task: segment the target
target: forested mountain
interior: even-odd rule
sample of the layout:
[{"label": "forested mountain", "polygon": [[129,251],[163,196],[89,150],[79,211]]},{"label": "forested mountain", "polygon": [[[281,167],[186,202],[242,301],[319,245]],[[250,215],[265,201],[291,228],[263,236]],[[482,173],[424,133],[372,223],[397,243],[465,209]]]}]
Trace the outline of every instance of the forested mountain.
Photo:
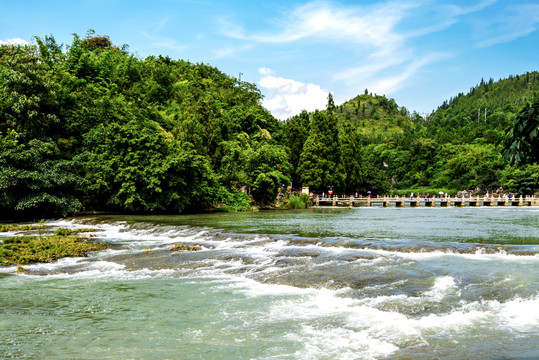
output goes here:
[{"label": "forested mountain", "polygon": [[[281,123],[261,106],[261,93],[254,85],[227,75],[212,66],[157,56],[141,59],[128,52],[127,46],[116,47],[107,36],[97,36],[91,31],[83,38],[75,35],[71,44],[64,49],[52,37],[35,38],[36,45],[24,46],[0,45],[0,217],[30,216],[37,217],[63,216],[85,210],[153,212],[173,212],[196,211],[218,206],[239,210],[250,209],[250,202],[262,205],[273,203],[278,192],[289,187],[309,186],[314,193],[332,190],[340,193],[371,192],[378,194],[415,189],[441,188],[449,192],[472,188],[503,188],[528,194],[539,187],[539,166],[529,152],[537,150],[537,105],[520,110],[528,103],[538,101],[538,73],[534,72],[499,81],[482,82],[467,94],[460,94],[441,105],[437,111],[425,118],[397,105],[393,99],[366,92],[337,107],[329,93],[326,110],[299,114]],[[513,152],[508,156],[520,165],[511,165],[501,155],[510,146]],[[519,126],[510,133],[511,142],[504,140],[515,123]],[[528,155],[520,155],[522,149],[528,149]],[[522,128],[531,136],[522,135]]]},{"label": "forested mountain", "polygon": [[285,149],[280,143],[282,124],[260,105],[261,94],[254,85],[228,76],[211,66],[152,56],[142,60],[112,44],[109,38],[89,33],[86,38],[75,37],[65,51],[52,37],[36,38],[36,46],[0,46],[0,211],[8,216],[24,215],[44,217],[71,214],[84,209],[127,211],[165,211],[170,212],[193,211],[221,203],[250,209],[248,197],[238,192],[242,186],[249,187],[255,200],[262,203],[274,198],[279,188],[289,181],[290,167]]},{"label": "forested mountain", "polygon": [[[424,117],[415,112],[411,113],[405,108],[397,105],[394,100],[378,95],[369,94],[368,90],[334,109],[333,113],[338,123],[337,128],[349,136],[359,137],[360,152],[355,154],[355,159],[361,162],[360,186],[352,186],[361,192],[387,193],[392,191],[418,189],[429,191],[439,189],[451,192],[475,188],[490,189],[502,187],[511,191],[529,194],[539,187],[539,168],[537,164],[512,166],[501,156],[507,146],[504,140],[511,129],[521,108],[528,103],[537,103],[539,99],[539,72],[531,72],[526,74],[514,76],[495,82],[491,79],[472,88],[468,94],[460,94],[444,103],[433,113]],[[287,123],[288,129],[299,123],[306,123],[307,113],[291,118]],[[292,177],[301,183],[316,185],[295,168]],[[332,183],[340,191],[351,191],[346,178],[343,186],[339,186],[337,180]],[[299,158],[295,153],[301,148],[298,143],[291,146],[291,159]],[[344,157],[341,162],[346,166],[355,160]],[[535,130],[534,140],[539,138],[539,130]],[[532,134],[534,127],[530,125],[529,129]],[[316,113],[310,116],[315,119]],[[539,151],[536,146],[533,151]]]}]

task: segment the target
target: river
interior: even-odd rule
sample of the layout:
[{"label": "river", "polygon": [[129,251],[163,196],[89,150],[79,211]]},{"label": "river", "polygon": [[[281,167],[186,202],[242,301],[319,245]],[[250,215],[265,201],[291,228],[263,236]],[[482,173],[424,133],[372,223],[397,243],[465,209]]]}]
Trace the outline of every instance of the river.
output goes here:
[{"label": "river", "polygon": [[[419,359],[539,359],[539,208],[375,208],[319,208],[289,211],[168,216],[97,216],[47,221],[53,227],[94,227],[94,237],[113,246],[86,258],[62,259],[56,263],[27,265],[28,274],[16,274],[16,267],[0,267],[0,359]],[[177,243],[200,246],[200,251],[169,251]]]}]

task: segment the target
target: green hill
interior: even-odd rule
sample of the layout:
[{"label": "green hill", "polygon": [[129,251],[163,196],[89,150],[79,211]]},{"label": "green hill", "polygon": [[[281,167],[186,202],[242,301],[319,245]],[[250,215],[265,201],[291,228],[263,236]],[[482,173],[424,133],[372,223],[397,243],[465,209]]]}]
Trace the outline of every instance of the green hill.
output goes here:
[{"label": "green hill", "polygon": [[[496,82],[491,79],[472,88],[468,94],[459,94],[440,105],[436,111],[424,118],[415,112],[411,113],[404,107],[399,106],[394,100],[380,95],[365,93],[335,107],[332,113],[341,132],[354,132],[360,138],[361,150],[347,157],[362,163],[362,185],[357,188],[361,191],[371,190],[376,193],[384,193],[392,191],[407,191],[418,188],[455,192],[459,190],[476,188],[487,189],[503,187],[512,191],[528,193],[539,187],[539,165],[512,167],[502,157],[505,137],[514,124],[517,114],[526,103],[537,101],[539,92],[539,73],[535,71],[526,74],[513,76]],[[309,124],[308,120],[313,118],[315,114],[303,114],[301,122],[297,116],[287,122],[289,128],[301,123]],[[301,159],[301,148],[296,141],[291,147],[293,159]],[[293,177],[301,183],[301,174],[293,172]],[[326,110],[321,112],[331,118]],[[352,161],[343,159],[344,163]]]},{"label": "green hill", "polygon": [[516,115],[523,106],[530,102],[536,102],[539,98],[539,72],[534,71],[500,80],[496,82],[491,79],[487,82],[481,80],[480,84],[470,89],[468,94],[459,94],[443,103],[434,113],[429,116],[427,124],[430,136],[442,142],[449,142],[468,143],[478,141],[484,141],[495,144],[500,143],[514,121]]},{"label": "green hill", "polygon": [[502,157],[505,136],[513,126],[523,105],[538,98],[539,73],[533,72],[498,81],[482,82],[467,94],[460,94],[442,104],[437,111],[426,118],[408,110],[385,96],[364,93],[336,107],[330,93],[326,110],[299,114],[282,123],[261,106],[262,95],[256,86],[227,75],[212,66],[158,56],[141,59],[128,52],[126,47],[116,47],[107,36],[97,36],[90,30],[84,39],[76,35],[66,50],[51,37],[36,38],[36,44],[27,46],[0,45],[0,216],[22,216],[40,218],[73,214],[83,210],[180,213],[217,207],[232,210],[249,210],[252,203],[264,206],[274,203],[277,195],[289,186],[308,186],[319,192],[333,190],[337,193],[371,192],[377,194],[421,188],[421,193],[438,189],[450,192],[476,188],[489,189],[503,187],[526,195],[539,187],[539,164],[512,166]]},{"label": "green hill", "polygon": [[141,59],[128,52],[126,47],[119,48],[106,36],[97,36],[90,30],[84,39],[76,35],[66,51],[52,37],[36,38],[36,45],[20,46],[0,45],[0,216],[16,216],[39,217],[63,216],[83,210],[154,212],[173,212],[194,211],[225,204],[230,208],[250,209],[248,196],[239,193],[240,188],[248,189],[256,202],[263,203],[273,200],[282,184],[289,181],[290,166],[284,148],[278,143],[283,125],[261,106],[261,93],[254,85],[224,74],[215,67],[155,55]]},{"label": "green hill", "polygon": [[416,112],[410,114],[408,110],[404,107],[399,107],[394,100],[382,95],[372,95],[366,90],[364,94],[359,95],[337,107],[335,113],[339,122],[347,121],[357,128],[362,137],[364,143],[374,142],[401,141],[408,134],[413,133],[415,129],[423,124],[423,118]]}]

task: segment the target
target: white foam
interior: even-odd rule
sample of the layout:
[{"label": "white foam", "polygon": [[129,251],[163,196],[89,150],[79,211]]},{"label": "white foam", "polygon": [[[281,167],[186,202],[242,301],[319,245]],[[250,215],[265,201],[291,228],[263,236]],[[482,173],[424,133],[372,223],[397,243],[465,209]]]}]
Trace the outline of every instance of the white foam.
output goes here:
[{"label": "white foam", "polygon": [[305,289],[287,285],[273,284],[265,284],[246,278],[241,280],[237,279],[236,281],[230,284],[231,288],[235,289],[236,292],[241,293],[249,297],[276,296],[295,296],[308,294],[314,291],[311,289]]},{"label": "white foam", "polygon": [[79,264],[79,263],[84,261],[88,261],[88,258],[82,257],[64,257],[66,258],[61,258],[51,263],[38,263],[23,265],[23,267],[30,271],[45,272],[51,272],[57,270],[61,268],[74,266]]},{"label": "white foam", "polygon": [[438,302],[442,300],[449,293],[454,292],[457,287],[454,278],[450,276],[445,276],[441,277],[435,278],[435,282],[432,288],[428,291],[424,293],[424,295]]},{"label": "white foam", "polygon": [[499,303],[494,301],[489,304],[492,311],[500,320],[502,326],[522,331],[527,331],[533,329],[536,331],[539,330],[539,295],[534,298],[529,299],[515,298],[514,300],[503,303]]},{"label": "white foam", "polygon": [[369,334],[363,331],[355,331],[351,329],[341,328],[317,328],[310,326],[302,326],[300,333],[291,333],[285,336],[285,339],[292,340],[302,344],[303,348],[294,353],[294,358],[299,359],[308,359],[331,358],[347,360],[358,359],[374,359],[387,356],[398,350],[398,347],[388,342],[370,337]]}]

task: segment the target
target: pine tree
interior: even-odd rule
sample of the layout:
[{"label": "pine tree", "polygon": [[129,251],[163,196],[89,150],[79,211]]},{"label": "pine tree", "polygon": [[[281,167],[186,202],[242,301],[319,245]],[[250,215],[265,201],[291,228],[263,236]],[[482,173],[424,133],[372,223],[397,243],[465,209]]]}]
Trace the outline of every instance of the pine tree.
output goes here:
[{"label": "pine tree", "polygon": [[297,171],[302,181],[302,185],[312,187],[314,190],[323,191],[330,187],[338,191],[344,189],[345,172],[342,164],[337,120],[334,114],[335,107],[332,95],[328,94],[328,103],[326,112],[315,111],[312,117],[311,124],[310,134],[305,143],[300,158],[300,162]]}]

